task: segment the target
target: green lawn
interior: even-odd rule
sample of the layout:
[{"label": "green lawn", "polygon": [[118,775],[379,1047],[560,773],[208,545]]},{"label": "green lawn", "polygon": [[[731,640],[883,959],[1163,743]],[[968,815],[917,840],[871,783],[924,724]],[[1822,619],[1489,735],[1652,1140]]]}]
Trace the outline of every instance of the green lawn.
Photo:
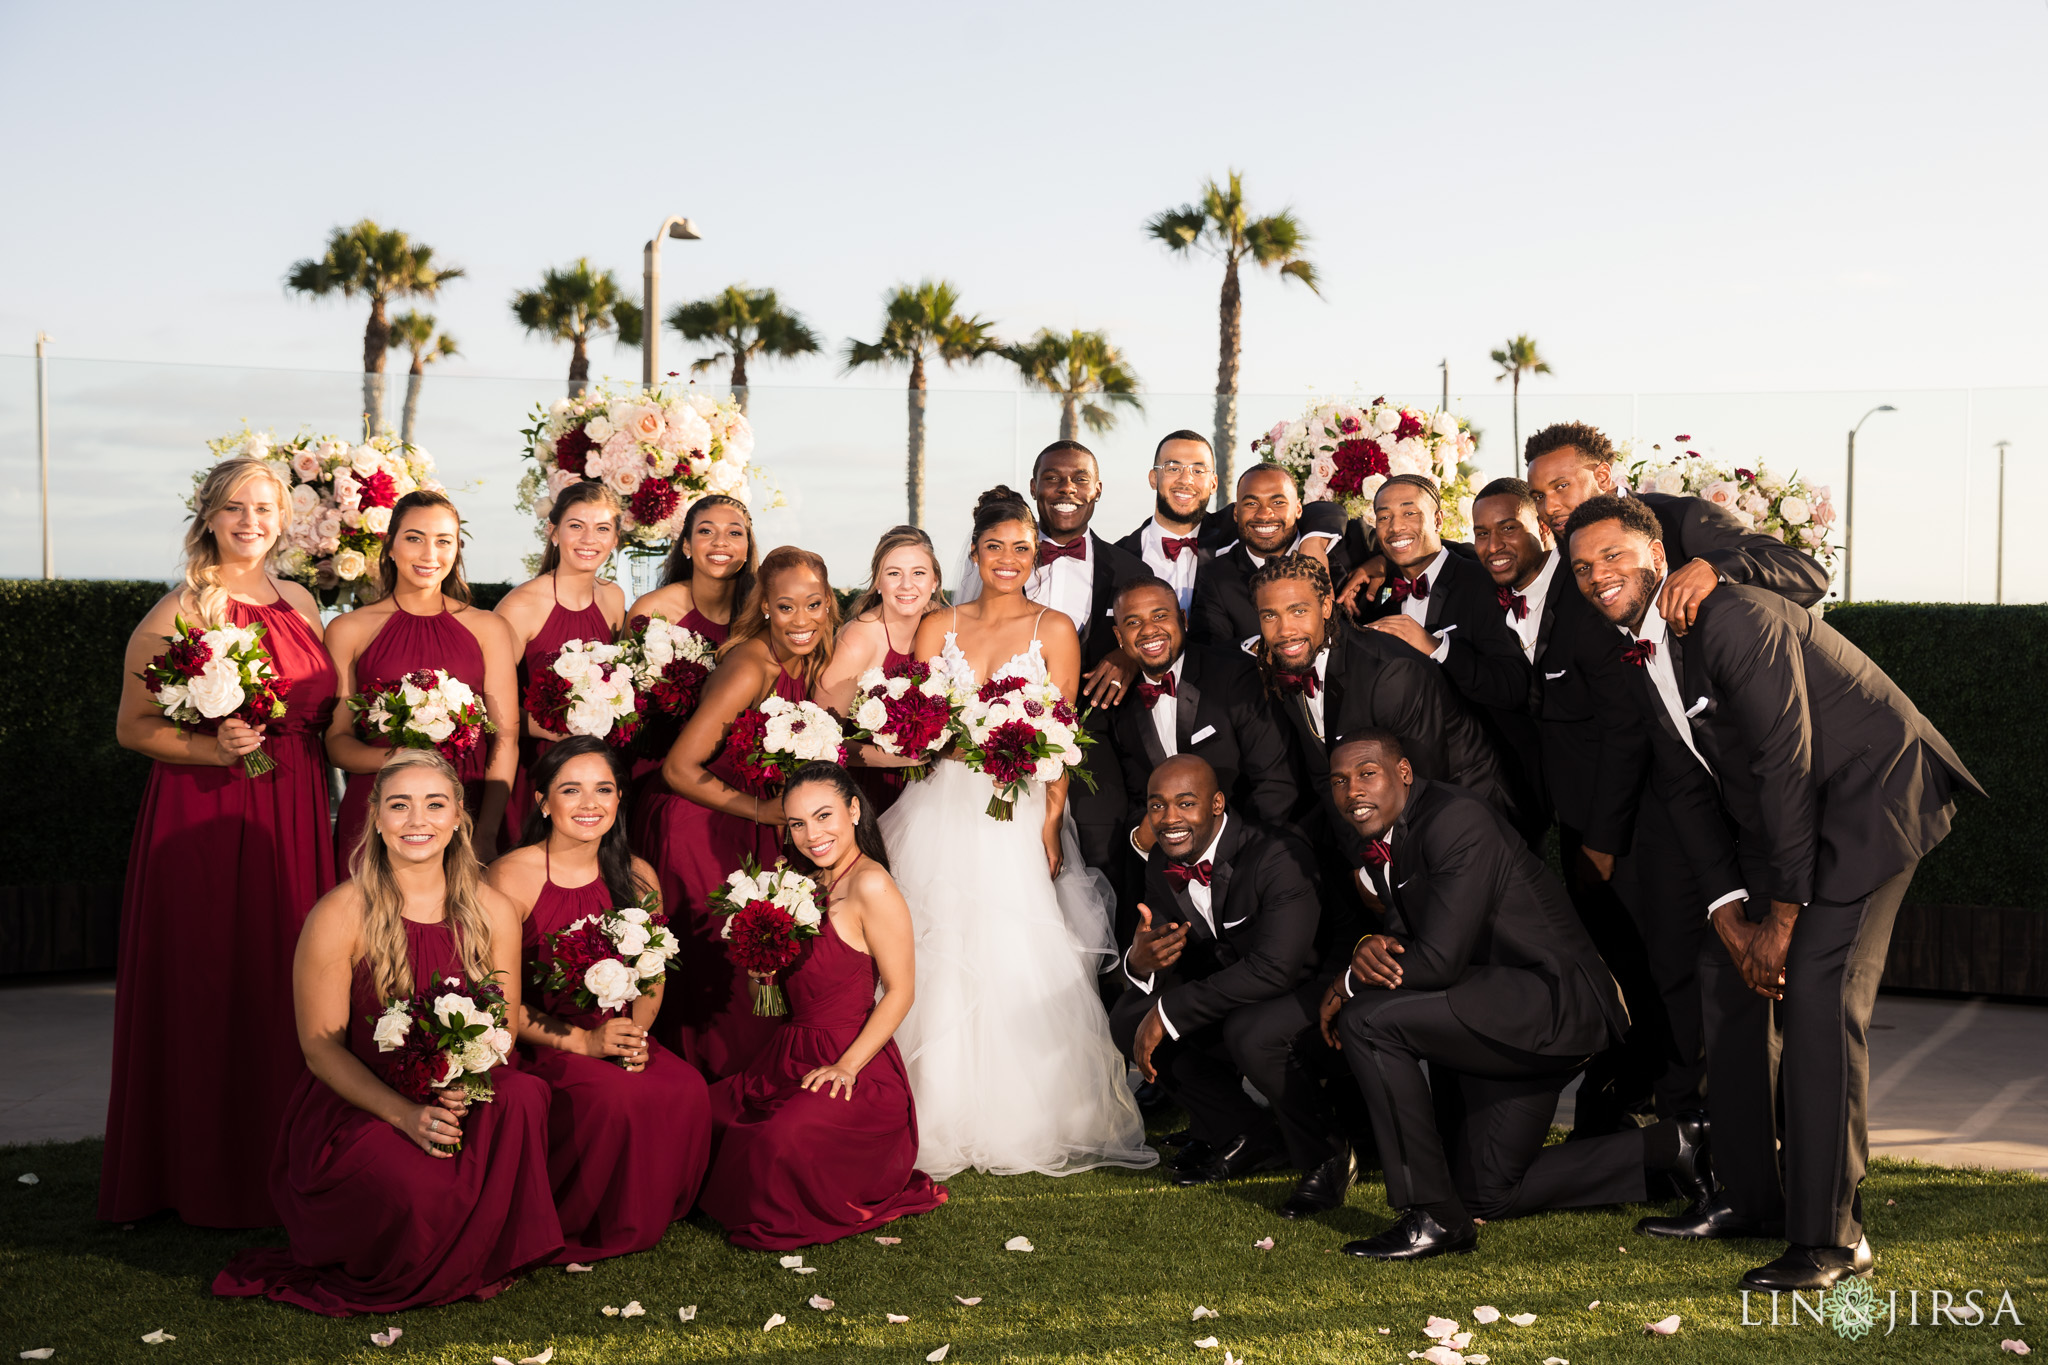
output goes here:
[{"label": "green lawn", "polygon": [[[28,1348],[55,1347],[55,1362],[414,1362],[485,1365],[495,1353],[514,1361],[553,1346],[555,1363],[790,1360],[915,1363],[950,1342],[949,1362],[1221,1362],[1225,1348],[1250,1362],[1407,1362],[1431,1313],[1472,1326],[1475,1306],[1538,1314],[1533,1326],[1482,1325],[1468,1350],[1501,1365],[1657,1360],[2001,1360],[1999,1340],[2018,1336],[2047,1349],[2048,1183],[2031,1176],[1880,1163],[1864,1188],[1881,1290],[1950,1289],[2010,1290],[2024,1326],[1901,1327],[1887,1339],[1843,1341],[1827,1326],[1741,1328],[1737,1276],[1775,1251],[1758,1245],[1670,1245],[1632,1234],[1640,1208],[1553,1215],[1483,1228],[1480,1252],[1413,1267],[1368,1266],[1335,1253],[1343,1241],[1382,1229],[1390,1217],[1377,1178],[1360,1185],[1343,1211],[1300,1226],[1271,1212],[1292,1184],[1284,1174],[1196,1192],[1176,1189],[1154,1172],[953,1180],[950,1205],[890,1229],[903,1243],[885,1248],[867,1237],[806,1251],[812,1276],[781,1269],[775,1255],[733,1250],[703,1221],[674,1226],[660,1248],[576,1274],[543,1269],[491,1302],[333,1321],[263,1301],[214,1301],[208,1283],[233,1250],[264,1238],[197,1230],[160,1218],[125,1231],[93,1220],[100,1143],[0,1148],[0,1361]],[[1643,1325],[1676,1312],[1684,1322],[1674,1337],[1645,1336]],[[647,1312],[639,1319],[606,1318],[599,1309],[637,1299]],[[370,1345],[370,1333],[396,1324],[405,1334],[389,1351]],[[157,1328],[178,1340],[152,1347],[139,1338]],[[1006,1253],[1003,1242],[1022,1234],[1036,1249]],[[805,1306],[812,1294],[837,1301],[824,1313]],[[679,1306],[698,1305],[695,1322],[679,1323]],[[1197,1303],[1221,1316],[1191,1323]],[[771,1313],[789,1321],[764,1335]]]}]

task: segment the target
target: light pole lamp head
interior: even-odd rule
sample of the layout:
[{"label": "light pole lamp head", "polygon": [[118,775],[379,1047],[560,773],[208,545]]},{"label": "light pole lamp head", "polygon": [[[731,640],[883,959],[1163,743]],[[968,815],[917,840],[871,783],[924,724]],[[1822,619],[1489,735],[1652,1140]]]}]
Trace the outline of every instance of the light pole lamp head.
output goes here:
[{"label": "light pole lamp head", "polygon": [[668,236],[674,239],[683,240],[701,240],[701,237],[692,220],[685,218],[672,221],[668,228]]}]

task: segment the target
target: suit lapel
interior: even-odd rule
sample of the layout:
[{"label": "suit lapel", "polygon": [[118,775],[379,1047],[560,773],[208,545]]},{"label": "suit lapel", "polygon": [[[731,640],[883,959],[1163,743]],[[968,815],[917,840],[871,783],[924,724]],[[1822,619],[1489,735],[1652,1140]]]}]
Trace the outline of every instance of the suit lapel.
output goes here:
[{"label": "suit lapel", "polygon": [[1349,651],[1344,648],[1340,637],[1334,633],[1340,629],[1334,618],[1330,624],[1333,634],[1328,642],[1329,650],[1322,693],[1324,723],[1322,741],[1325,754],[1335,733],[1334,728],[1339,721],[1348,670],[1345,666]]},{"label": "suit lapel", "polygon": [[1136,730],[1140,747],[1154,768],[1166,761],[1167,756],[1159,740],[1151,712],[1144,707],[1141,701],[1127,700],[1116,711],[1120,718],[1129,716],[1125,722]]},{"label": "suit lapel", "polygon": [[1429,596],[1425,600],[1426,606],[1424,628],[1432,633],[1436,630],[1442,617],[1448,594],[1456,580],[1458,555],[1447,553],[1440,554],[1441,562],[1429,586]]},{"label": "suit lapel", "polygon": [[1549,588],[1545,595],[1540,618],[1534,656],[1538,660],[1542,660],[1556,622],[1558,595],[1561,586],[1560,579],[1566,568],[1561,561],[1552,572]]},{"label": "suit lapel", "polygon": [[1184,652],[1181,673],[1176,692],[1175,723],[1177,752],[1184,754],[1191,752],[1193,734],[1196,730],[1202,696],[1197,676],[1198,668],[1194,657]]},{"label": "suit lapel", "polygon": [[[1227,917],[1225,912],[1235,859],[1243,841],[1243,825],[1239,819],[1230,819],[1212,861],[1210,917],[1213,922],[1211,937],[1221,940],[1221,927]],[[1202,932],[1198,922],[1197,932]]]},{"label": "suit lapel", "polygon": [[1086,627],[1081,633],[1081,643],[1085,653],[1104,612],[1110,609],[1112,598],[1111,570],[1109,560],[1109,543],[1090,529],[1087,533],[1090,543],[1090,558],[1092,578],[1091,596]]}]

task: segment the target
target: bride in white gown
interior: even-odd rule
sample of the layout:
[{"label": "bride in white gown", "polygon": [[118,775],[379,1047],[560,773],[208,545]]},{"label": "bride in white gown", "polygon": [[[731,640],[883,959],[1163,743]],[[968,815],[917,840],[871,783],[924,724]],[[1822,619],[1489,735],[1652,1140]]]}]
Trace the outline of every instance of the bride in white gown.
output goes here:
[{"label": "bride in white gown", "polygon": [[[1158,1162],[1125,1080],[1127,1066],[1109,1036],[1094,977],[1115,953],[1105,888],[1081,861],[1065,805],[1065,784],[1031,784],[1008,823],[986,815],[993,784],[955,759],[945,759],[905,791],[879,823],[917,935],[915,1002],[896,1035],[913,1091],[920,1137],[917,1167],[939,1180],[970,1167],[997,1174],[1067,1174],[1109,1164],[1142,1169]],[[983,584],[977,600],[926,617],[914,649],[970,692],[995,675],[1049,679],[1071,698],[1078,688],[1080,649],[1071,619],[1026,600],[1023,588],[1036,562],[1037,532],[1029,508],[1017,494],[1001,487],[983,496],[976,508],[972,558]]]}]

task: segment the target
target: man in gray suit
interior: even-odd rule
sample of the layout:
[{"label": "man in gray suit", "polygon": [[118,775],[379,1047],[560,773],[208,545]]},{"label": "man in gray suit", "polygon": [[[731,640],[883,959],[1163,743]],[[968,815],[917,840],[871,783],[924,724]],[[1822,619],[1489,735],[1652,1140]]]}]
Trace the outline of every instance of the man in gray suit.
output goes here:
[{"label": "man in gray suit", "polygon": [[[1702,961],[1715,1165],[1722,1196],[1674,1218],[1643,1220],[1645,1233],[1696,1237],[1786,1236],[1786,1253],[1743,1276],[1742,1287],[1760,1290],[1819,1289],[1874,1265],[1862,1225],[1859,1187],[1867,1161],[1867,1031],[1894,920],[1918,862],[1946,836],[1957,787],[1984,793],[1948,743],[1876,664],[1810,612],[1769,591],[1727,583],[1699,601],[1682,642],[1658,610],[1668,565],[1658,518],[1638,500],[1602,496],[1580,503],[1567,525],[1570,560],[1578,585],[1599,613],[1627,634],[1623,657],[1641,668],[1648,713],[1713,776],[1736,828],[1746,892],[1712,907],[1710,921],[1726,950]],[[1783,1125],[1782,1173],[1775,1128]]]}]

